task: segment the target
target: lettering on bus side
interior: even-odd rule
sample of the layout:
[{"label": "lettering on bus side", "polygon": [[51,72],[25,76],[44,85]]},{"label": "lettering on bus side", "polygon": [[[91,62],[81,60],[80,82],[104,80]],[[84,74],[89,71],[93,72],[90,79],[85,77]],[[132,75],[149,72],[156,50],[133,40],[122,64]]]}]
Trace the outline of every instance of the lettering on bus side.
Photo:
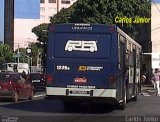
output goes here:
[{"label": "lettering on bus side", "polygon": [[95,89],[97,87],[95,86],[91,86],[79,85],[67,85],[67,88],[80,88],[91,89]]},{"label": "lettering on bus side", "polygon": [[97,41],[91,41],[77,40],[68,40],[65,47],[65,51],[70,51],[68,52],[75,51],[83,51],[94,52],[98,51],[97,48]]},{"label": "lettering on bus side", "polygon": [[92,30],[94,28],[90,27],[78,27],[80,26],[76,27],[76,26],[71,28],[74,30]]},{"label": "lettering on bus side", "polygon": [[90,24],[81,23],[77,23],[73,25],[72,28],[74,30],[86,30],[90,31],[94,29],[93,28]]},{"label": "lettering on bus side", "polygon": [[70,67],[65,65],[57,65],[56,68],[57,70],[61,70],[68,71],[70,70]]},{"label": "lettering on bus side", "polygon": [[99,71],[103,70],[103,67],[101,66],[79,66],[78,71]]}]

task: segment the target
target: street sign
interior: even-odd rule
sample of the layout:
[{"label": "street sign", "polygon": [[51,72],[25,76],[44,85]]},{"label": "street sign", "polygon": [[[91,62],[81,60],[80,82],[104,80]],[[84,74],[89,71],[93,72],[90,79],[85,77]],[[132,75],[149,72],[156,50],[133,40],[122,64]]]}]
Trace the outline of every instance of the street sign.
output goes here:
[{"label": "street sign", "polygon": [[21,55],[20,53],[18,54],[13,54],[13,58],[17,58],[22,56]]}]

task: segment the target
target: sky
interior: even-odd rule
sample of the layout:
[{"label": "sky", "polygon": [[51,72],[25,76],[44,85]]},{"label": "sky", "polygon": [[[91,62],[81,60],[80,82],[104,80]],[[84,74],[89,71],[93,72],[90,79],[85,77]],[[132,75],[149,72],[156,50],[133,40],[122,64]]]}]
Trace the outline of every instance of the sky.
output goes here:
[{"label": "sky", "polygon": [[15,8],[14,13],[15,11],[14,16],[15,18],[24,19],[39,19],[40,17],[40,0],[14,0],[15,4]]},{"label": "sky", "polygon": [[4,41],[4,0],[0,0],[0,41]]},{"label": "sky", "polygon": [[160,0],[151,0],[154,1],[156,3],[160,3]]},{"label": "sky", "polygon": [[[39,19],[40,17],[40,0],[15,0],[15,18],[26,19]],[[4,41],[4,0],[0,0],[0,41]]]}]

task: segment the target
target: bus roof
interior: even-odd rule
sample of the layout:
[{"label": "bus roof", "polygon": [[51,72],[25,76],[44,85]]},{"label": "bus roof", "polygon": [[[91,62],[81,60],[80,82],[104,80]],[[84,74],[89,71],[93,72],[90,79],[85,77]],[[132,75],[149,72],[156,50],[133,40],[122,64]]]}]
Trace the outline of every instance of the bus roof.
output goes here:
[{"label": "bus roof", "polygon": [[50,29],[49,27],[50,32],[65,32],[66,29],[68,33],[69,32],[75,33],[80,32],[84,32],[88,33],[86,32],[93,33],[97,33],[95,32],[100,33],[105,33],[109,32],[107,33],[116,32],[113,30],[116,30],[116,25],[112,25],[98,24],[93,24],[77,23],[72,24],[74,23],[66,23],[68,24],[64,23],[66,24],[54,24],[50,25]]}]

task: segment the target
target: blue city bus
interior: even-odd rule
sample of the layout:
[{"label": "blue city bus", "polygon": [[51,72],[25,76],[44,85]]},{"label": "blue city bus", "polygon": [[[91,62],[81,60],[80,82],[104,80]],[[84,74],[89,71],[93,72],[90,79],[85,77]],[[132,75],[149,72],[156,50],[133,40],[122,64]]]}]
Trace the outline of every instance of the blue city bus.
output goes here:
[{"label": "blue city bus", "polygon": [[138,89],[138,85],[140,81],[140,62],[141,46],[119,28],[115,25],[93,24],[83,24],[77,23],[75,24],[62,24],[50,25],[49,30],[49,36],[47,48],[46,71],[46,98],[56,98],[61,99],[64,103],[64,107],[72,105],[78,101],[82,102],[86,101],[90,101],[114,103],[123,109],[126,107],[127,100],[131,99],[135,101],[137,100]]}]

